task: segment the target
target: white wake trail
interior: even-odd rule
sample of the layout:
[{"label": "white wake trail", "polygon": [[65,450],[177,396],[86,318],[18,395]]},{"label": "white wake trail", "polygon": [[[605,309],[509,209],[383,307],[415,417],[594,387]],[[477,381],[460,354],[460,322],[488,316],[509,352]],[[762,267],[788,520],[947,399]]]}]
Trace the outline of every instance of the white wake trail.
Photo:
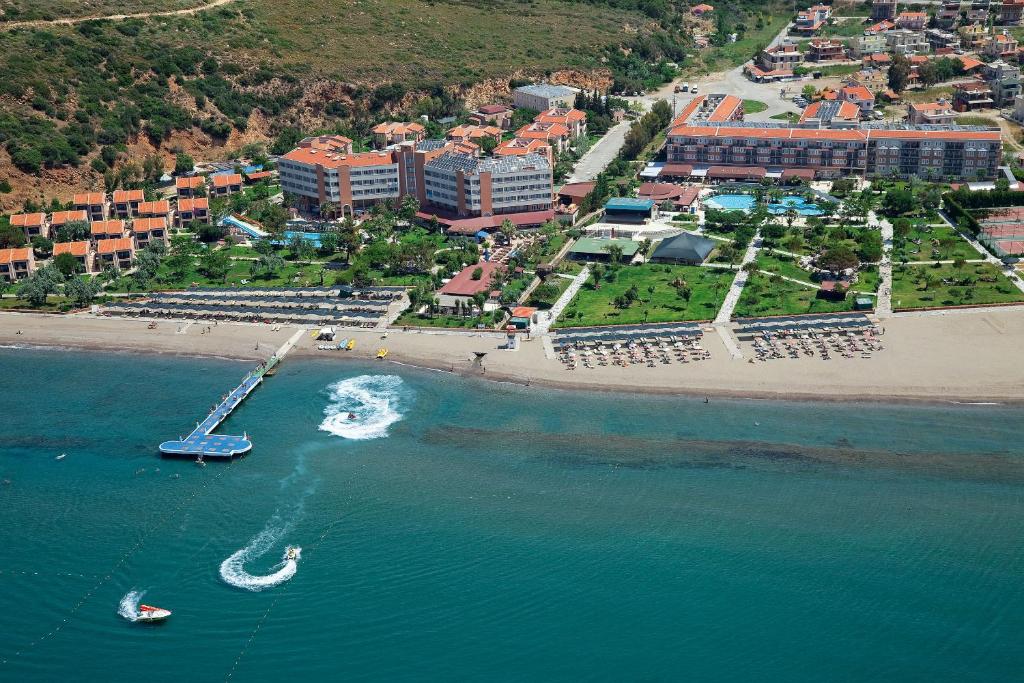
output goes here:
[{"label": "white wake trail", "polygon": [[349,440],[369,440],[388,436],[388,428],[403,418],[403,383],[401,377],[390,375],[364,375],[337,382],[329,386],[330,402],[323,410],[325,417],[318,429]]},{"label": "white wake trail", "polygon": [[138,591],[132,590],[125,594],[122,598],[119,604],[118,613],[121,617],[133,622],[139,618],[138,606],[146,591]]},{"label": "white wake trail", "polygon": [[268,527],[262,531],[245,546],[231,555],[221,563],[219,571],[222,580],[232,586],[256,592],[279,585],[291,579],[297,573],[297,563],[301,556],[301,548],[294,547],[294,557],[289,559],[287,547],[281,561],[272,567],[267,575],[253,575],[246,570],[244,565],[268,553],[288,529]]}]

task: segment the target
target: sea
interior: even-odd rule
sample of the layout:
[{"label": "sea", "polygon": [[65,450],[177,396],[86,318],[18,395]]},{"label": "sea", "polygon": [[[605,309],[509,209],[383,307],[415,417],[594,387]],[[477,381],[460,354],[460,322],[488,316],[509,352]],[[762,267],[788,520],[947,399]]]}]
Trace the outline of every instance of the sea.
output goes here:
[{"label": "sea", "polygon": [[[251,436],[253,451],[231,463],[161,459],[157,445],[185,434],[251,367],[239,361],[6,347],[0,353],[0,676],[2,681],[890,681],[1024,681],[1024,408],[996,405],[905,405],[713,399],[574,392],[507,385],[384,363],[289,359],[225,422],[220,431]],[[140,603],[170,609],[173,616],[160,625],[136,622]]]}]

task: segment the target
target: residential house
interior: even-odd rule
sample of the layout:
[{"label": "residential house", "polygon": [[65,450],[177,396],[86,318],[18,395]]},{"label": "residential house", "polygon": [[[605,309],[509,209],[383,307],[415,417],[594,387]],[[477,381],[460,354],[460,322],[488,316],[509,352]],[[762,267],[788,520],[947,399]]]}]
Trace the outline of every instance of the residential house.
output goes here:
[{"label": "residential house", "polygon": [[49,225],[50,234],[55,235],[58,230],[66,224],[74,222],[88,223],[88,215],[86,211],[82,210],[73,211],[61,211],[53,213],[50,218]]},{"label": "residential house", "polygon": [[956,31],[960,38],[961,47],[965,50],[971,51],[976,50],[988,42],[989,38],[988,29],[984,24],[978,23],[974,23],[960,26]]},{"label": "residential house", "polygon": [[353,140],[345,136],[337,134],[303,138],[296,146],[305,149],[314,149],[322,151],[343,154],[349,154],[353,153]]},{"label": "residential house", "polygon": [[1024,0],[1002,0],[998,7],[998,14],[995,22],[1002,25],[1020,25],[1024,16]]},{"label": "residential house", "polygon": [[961,62],[964,73],[968,75],[980,72],[981,67],[985,64],[981,60],[965,55],[957,55],[954,57]]},{"label": "residential house", "polygon": [[134,240],[130,237],[122,237],[122,238],[101,240],[97,243],[95,261],[96,268],[101,271],[112,265],[119,270],[126,270],[130,268],[134,259],[135,251]]},{"label": "residential house", "polygon": [[241,174],[235,173],[224,173],[211,176],[211,192],[213,197],[226,197],[242,191],[242,179]]},{"label": "residential house", "polygon": [[494,156],[521,156],[527,154],[539,154],[545,157],[553,166],[553,156],[551,147],[546,141],[538,139],[514,138],[498,145],[494,151]]},{"label": "residential house", "polygon": [[839,95],[839,100],[845,102],[850,102],[858,107],[862,116],[865,116],[873,110],[875,102],[874,96],[865,86],[855,83],[840,88]]},{"label": "residential house", "polygon": [[1014,108],[1012,117],[1016,122],[1024,124],[1024,95],[1018,95],[1014,101]]},{"label": "residential house", "polygon": [[[851,54],[856,58],[866,58],[873,55],[883,55],[887,49],[887,42],[884,34],[878,33],[866,33],[851,41],[850,46]],[[887,53],[884,57],[888,58]]]},{"label": "residential house", "polygon": [[541,111],[557,108],[572,108],[575,102],[576,91],[569,87],[558,85],[539,84],[522,86],[513,90],[513,103],[518,108],[526,108]]},{"label": "residential house", "polygon": [[488,125],[479,125],[467,124],[457,126],[449,130],[446,135],[447,139],[456,142],[468,142],[478,146],[482,146],[485,139],[489,139],[493,140],[496,146],[501,140],[503,132],[500,127]]},{"label": "residential house", "polygon": [[136,218],[132,224],[132,231],[136,244],[140,248],[144,248],[154,242],[161,242],[167,245],[168,239],[168,226],[167,219],[163,217],[156,217],[152,218]]},{"label": "residential house", "polygon": [[871,14],[870,16],[872,21],[891,20],[895,18],[897,11],[897,0],[872,0]]},{"label": "residential house", "polygon": [[714,7],[706,3],[702,3],[695,6],[690,10],[692,14],[699,17],[714,11]]},{"label": "residential house", "polygon": [[883,34],[896,28],[896,24],[889,20],[883,20],[870,26],[865,30],[865,34]]},{"label": "residential house", "polygon": [[184,227],[195,221],[210,224],[209,201],[207,197],[198,197],[191,199],[180,199],[177,204],[177,212],[176,210],[177,224],[180,227]]},{"label": "residential house", "polygon": [[[171,214],[171,208],[169,200],[157,200],[159,201],[143,202],[140,203],[134,217],[141,218],[162,218],[169,221]],[[239,178],[240,183],[240,176],[235,176]]]},{"label": "residential house", "polygon": [[906,29],[915,31],[919,31],[924,29],[928,21],[928,16],[926,12],[909,11],[905,11],[898,14],[895,20],[895,25],[901,29]]},{"label": "residential house", "polygon": [[803,56],[795,43],[788,41],[771,46],[761,51],[758,57],[758,63],[765,71],[792,70],[803,61]]},{"label": "residential house", "polygon": [[480,107],[469,115],[470,121],[479,125],[493,125],[506,130],[510,129],[512,113],[513,111],[510,107],[500,104],[489,104]]},{"label": "residential house", "polygon": [[1001,60],[997,60],[981,67],[981,73],[982,77],[991,89],[994,106],[998,108],[1010,107],[1017,95],[1021,94],[1021,72],[1018,66],[1009,64]]},{"label": "residential house", "polygon": [[572,108],[556,108],[543,111],[534,118],[534,121],[540,123],[556,123],[561,124],[569,128],[571,137],[575,138],[585,135],[587,131],[587,118],[585,112]]},{"label": "residential house", "polygon": [[0,249],[0,277],[10,282],[14,282],[26,278],[34,272],[36,268],[33,250],[30,246],[21,248],[10,248]]},{"label": "residential house", "polygon": [[844,60],[846,59],[846,50],[844,45],[841,41],[833,39],[816,38],[809,41],[806,59],[813,62]]},{"label": "residential house", "polygon": [[134,216],[139,204],[145,200],[143,190],[139,189],[137,190],[114,190],[112,197],[112,212],[114,217],[124,219],[130,218]]},{"label": "residential house", "polygon": [[93,261],[90,250],[91,246],[89,241],[84,241],[64,242],[54,243],[53,254],[54,257],[67,253],[74,257],[78,263],[80,272],[86,273],[90,273],[94,272]]},{"label": "residential house", "polygon": [[37,236],[48,237],[49,231],[45,214],[41,213],[29,213],[27,214],[15,214],[10,217],[10,224],[14,227],[21,228],[25,234],[28,241]]},{"label": "residential house", "polygon": [[817,32],[827,22],[831,15],[831,7],[827,5],[816,5],[798,13],[792,29],[794,32],[806,36],[810,36]]},{"label": "residential house", "polygon": [[947,100],[941,98],[938,102],[922,103],[911,103],[908,107],[908,124],[947,125],[954,123],[956,114]]},{"label": "residential house", "polygon": [[515,137],[527,140],[538,140],[550,146],[556,154],[560,154],[567,149],[571,137],[571,130],[565,125],[558,123],[543,123],[535,122],[522,127],[515,132]]},{"label": "residential house", "polygon": [[201,196],[205,196],[206,192],[205,183],[205,179],[201,176],[191,176],[187,177],[179,177],[175,179],[176,194],[178,198],[189,198]]},{"label": "residential house", "polygon": [[924,33],[920,32],[903,29],[896,29],[885,34],[888,51],[899,54],[908,55],[926,53],[930,50],[929,45]]},{"label": "residential house", "polygon": [[247,172],[243,170],[243,181],[245,185],[254,185],[263,182],[269,182],[273,176],[272,172],[260,170]]},{"label": "residential house", "polygon": [[103,221],[97,221],[90,224],[90,237],[95,243],[101,240],[122,238],[124,236],[125,226],[125,221],[118,219],[111,219]]},{"label": "residential house", "polygon": [[481,294],[487,295],[488,299],[492,298],[490,294],[495,280],[506,269],[503,264],[491,261],[478,263],[464,268],[438,290],[437,298],[440,309],[444,312],[453,312],[460,309],[468,311],[475,305],[474,298]]},{"label": "residential house", "polygon": [[419,142],[425,139],[425,128],[422,124],[413,122],[386,122],[377,125],[372,130],[374,137],[374,144],[377,149],[384,149],[393,145],[409,142]]},{"label": "residential house", "polygon": [[954,84],[954,91],[953,108],[958,112],[965,112],[985,108],[991,108],[994,103],[990,87],[984,81],[977,80]]},{"label": "residential house", "polygon": [[949,31],[933,28],[925,31],[925,36],[933,52],[947,48],[958,48],[960,45],[960,37],[956,34]]},{"label": "residential house", "polygon": [[90,221],[102,221],[106,216],[106,201],[104,193],[98,192],[91,192],[89,193],[76,193],[73,198],[73,206],[75,210],[85,211],[88,215]]},{"label": "residential house", "polygon": [[985,44],[983,48],[983,54],[994,59],[1010,59],[1015,58],[1018,47],[1018,42],[1009,32],[1004,30],[1003,32],[992,36],[990,41]]}]

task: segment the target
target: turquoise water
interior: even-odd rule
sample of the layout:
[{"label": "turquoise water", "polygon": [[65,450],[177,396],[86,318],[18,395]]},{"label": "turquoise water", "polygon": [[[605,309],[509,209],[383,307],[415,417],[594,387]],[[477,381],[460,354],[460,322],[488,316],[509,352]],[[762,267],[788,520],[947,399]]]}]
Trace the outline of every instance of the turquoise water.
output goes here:
[{"label": "turquoise water", "polygon": [[[801,196],[793,195],[788,195],[781,198],[779,202],[773,202],[768,205],[769,212],[776,215],[784,214],[791,208],[801,215],[808,216],[822,215],[821,211],[816,204],[808,202]],[[756,198],[749,194],[721,194],[705,200],[704,205],[721,210],[734,210],[751,211],[756,205]]]},{"label": "turquoise water", "polygon": [[[6,422],[0,449],[0,634],[0,680],[12,680],[153,680],[508,680],[1019,681],[1024,627],[1024,469],[1017,444],[1024,411],[1016,408],[850,406],[577,394],[490,384],[393,366],[288,360],[224,425],[224,432],[250,434],[255,450],[242,460],[205,466],[155,457],[156,443],[188,429],[249,367],[232,361],[0,349],[0,403]],[[141,600],[175,611],[166,625],[146,627],[118,616],[119,604],[132,591],[147,591]],[[286,545],[302,546],[297,564],[279,561]]]},{"label": "turquoise water", "polygon": [[287,230],[282,232],[283,241],[286,242],[294,238],[294,236],[298,235],[315,246],[315,247],[319,247],[321,243],[321,234],[316,232],[309,232],[289,231]]}]

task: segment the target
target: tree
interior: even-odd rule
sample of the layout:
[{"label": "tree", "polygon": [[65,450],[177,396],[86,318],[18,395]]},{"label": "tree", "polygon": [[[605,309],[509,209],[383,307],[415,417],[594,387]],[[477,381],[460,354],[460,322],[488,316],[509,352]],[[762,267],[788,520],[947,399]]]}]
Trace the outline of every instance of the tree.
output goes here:
[{"label": "tree", "polygon": [[337,211],[337,206],[334,202],[326,201],[319,205],[319,214],[322,219],[327,220],[333,218]]},{"label": "tree", "polygon": [[179,280],[185,277],[192,266],[197,245],[191,235],[182,234],[171,237],[170,256],[164,261],[173,280]]},{"label": "tree", "polygon": [[483,275],[483,271],[482,267],[475,267],[471,274],[471,279],[475,281],[481,280]]},{"label": "tree", "polygon": [[333,255],[339,248],[341,241],[339,234],[335,231],[328,231],[320,234],[319,251],[321,254],[328,255]]},{"label": "tree", "polygon": [[604,245],[604,251],[609,255],[609,261],[613,264],[620,264],[623,254],[623,249],[621,245],[615,244]]},{"label": "tree", "polygon": [[53,248],[53,242],[45,237],[38,235],[32,238],[32,246],[36,255],[42,258],[47,258],[52,254]]},{"label": "tree", "polygon": [[17,290],[17,296],[26,301],[32,306],[37,307],[45,304],[48,296],[57,293],[64,280],[64,276],[51,264],[40,268],[27,278],[21,282]]},{"label": "tree", "polygon": [[883,199],[883,209],[888,215],[897,216],[911,212],[916,208],[916,204],[913,193],[910,190],[894,188],[887,191]]},{"label": "tree", "polygon": [[888,85],[894,92],[899,93],[904,90],[908,82],[911,71],[911,67],[909,59],[905,55],[899,54],[894,54],[888,73]]},{"label": "tree", "polygon": [[72,254],[65,252],[56,256],[53,260],[54,267],[65,277],[69,277],[80,271],[82,267],[79,262]]},{"label": "tree", "polygon": [[101,287],[98,281],[94,278],[85,279],[76,277],[72,277],[64,284],[63,289],[64,294],[76,307],[84,307],[90,305],[100,291]]},{"label": "tree", "polygon": [[504,219],[499,228],[499,232],[503,237],[507,243],[511,243],[512,239],[516,236],[518,229],[516,225],[509,219]]},{"label": "tree", "polygon": [[844,245],[838,245],[830,248],[823,253],[817,260],[818,266],[826,270],[833,272],[840,272],[847,269],[856,268],[859,264],[859,260],[852,250]]},{"label": "tree", "polygon": [[199,271],[211,279],[214,280],[226,281],[231,266],[231,262],[227,251],[210,246],[208,246],[199,254]]},{"label": "tree", "polygon": [[227,233],[226,229],[222,226],[212,223],[205,223],[194,221],[188,226],[194,230],[198,238],[201,242],[209,244],[217,242],[224,238]]},{"label": "tree", "polygon": [[193,158],[184,152],[176,154],[174,175],[181,175],[191,173],[194,169],[195,166]]},{"label": "tree", "polygon": [[0,218],[0,248],[18,248],[26,245],[26,237],[23,230],[6,222],[6,219]]},{"label": "tree", "polygon": [[[412,195],[406,195],[402,198],[398,213],[398,216],[403,220],[408,221],[412,221],[415,217],[420,208],[418,200]],[[432,217],[435,221],[436,221],[436,217]]]},{"label": "tree", "polygon": [[816,88],[812,85],[808,84],[803,87],[801,91],[801,94],[806,100],[811,101],[817,94]]},{"label": "tree", "polygon": [[90,228],[88,223],[84,221],[70,221],[58,227],[55,233],[55,242],[62,242],[81,241],[89,238],[91,234]]}]

